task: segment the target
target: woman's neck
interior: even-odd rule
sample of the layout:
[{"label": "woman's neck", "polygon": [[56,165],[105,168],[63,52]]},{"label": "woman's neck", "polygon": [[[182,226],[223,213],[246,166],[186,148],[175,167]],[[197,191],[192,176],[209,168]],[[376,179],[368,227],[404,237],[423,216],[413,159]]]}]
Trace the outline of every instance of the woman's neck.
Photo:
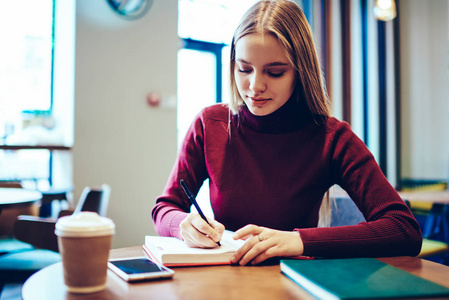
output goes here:
[{"label": "woman's neck", "polygon": [[245,104],[241,109],[239,113],[241,117],[242,124],[258,132],[272,134],[288,133],[297,131],[301,129],[313,119],[311,114],[304,100],[298,103],[293,99],[289,99],[284,105],[274,112],[268,115],[262,116],[258,116],[251,113]]}]

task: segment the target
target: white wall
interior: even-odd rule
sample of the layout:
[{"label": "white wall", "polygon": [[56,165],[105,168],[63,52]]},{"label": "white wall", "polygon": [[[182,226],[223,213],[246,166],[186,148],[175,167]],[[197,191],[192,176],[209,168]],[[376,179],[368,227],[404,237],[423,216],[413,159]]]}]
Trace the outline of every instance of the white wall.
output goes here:
[{"label": "white wall", "polygon": [[401,42],[401,57],[402,147],[402,173],[403,177],[430,179],[447,179],[449,175],[449,52],[448,15],[449,7],[448,0],[432,0],[428,1],[416,0],[401,1],[401,22],[400,26]]},{"label": "white wall", "polygon": [[105,0],[77,0],[75,100],[75,138],[73,150],[74,196],[78,198],[84,186],[106,183],[111,186],[111,194],[108,215],[116,224],[116,235],[113,242],[113,247],[121,247],[139,245],[143,243],[144,235],[155,233],[150,215],[156,197],[162,192],[176,156],[176,107],[151,108],[146,104],[145,95],[150,92],[156,92],[172,97],[176,96],[177,51],[179,46],[177,34],[177,0],[155,0],[149,13],[142,18],[134,21],[125,20],[112,12]]}]

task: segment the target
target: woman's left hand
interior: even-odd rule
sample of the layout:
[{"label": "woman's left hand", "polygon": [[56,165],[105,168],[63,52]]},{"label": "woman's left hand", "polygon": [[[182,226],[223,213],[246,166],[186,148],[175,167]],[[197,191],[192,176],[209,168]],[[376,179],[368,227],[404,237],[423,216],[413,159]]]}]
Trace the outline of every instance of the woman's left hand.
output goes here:
[{"label": "woman's left hand", "polygon": [[232,263],[239,263],[241,266],[250,263],[254,265],[262,262],[269,258],[281,256],[286,257],[290,257],[302,255],[303,251],[303,244],[298,232],[292,231],[280,231],[254,225],[248,225],[236,231],[233,237],[235,240],[242,239],[247,240],[241,248],[237,250],[231,260]]}]

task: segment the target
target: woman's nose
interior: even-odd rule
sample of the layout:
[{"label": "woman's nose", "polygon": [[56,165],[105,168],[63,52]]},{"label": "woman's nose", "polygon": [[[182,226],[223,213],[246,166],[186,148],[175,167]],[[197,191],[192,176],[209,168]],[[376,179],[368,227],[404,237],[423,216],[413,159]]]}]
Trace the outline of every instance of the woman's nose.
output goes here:
[{"label": "woman's nose", "polygon": [[249,88],[255,93],[261,93],[265,91],[266,89],[266,83],[264,82],[263,75],[254,73],[252,77],[251,75],[250,82],[250,84]]}]

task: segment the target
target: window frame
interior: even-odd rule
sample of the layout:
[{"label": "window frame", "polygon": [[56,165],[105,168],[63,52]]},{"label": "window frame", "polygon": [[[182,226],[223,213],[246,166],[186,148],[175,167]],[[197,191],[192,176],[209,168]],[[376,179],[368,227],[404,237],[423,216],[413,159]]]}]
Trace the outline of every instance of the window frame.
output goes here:
[{"label": "window frame", "polygon": [[223,57],[222,52],[224,47],[229,46],[223,43],[216,43],[204,41],[196,40],[188,38],[182,38],[183,44],[183,48],[186,49],[200,51],[208,52],[214,54],[216,59],[216,103],[219,103],[223,102],[222,95],[223,88],[222,75],[223,71],[222,62]]}]

